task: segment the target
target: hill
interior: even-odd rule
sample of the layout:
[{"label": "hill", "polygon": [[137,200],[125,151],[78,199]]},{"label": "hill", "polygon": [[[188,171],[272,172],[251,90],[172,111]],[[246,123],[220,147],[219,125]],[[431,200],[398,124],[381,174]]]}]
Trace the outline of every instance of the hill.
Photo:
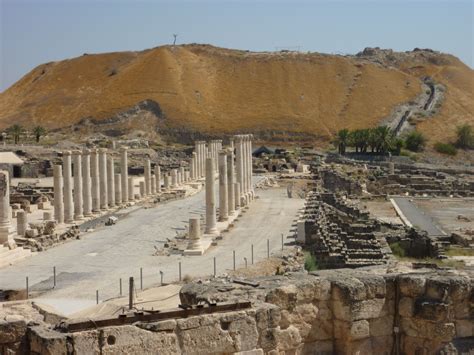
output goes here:
[{"label": "hill", "polygon": [[0,95],[0,129],[17,122],[26,126],[40,124],[51,129],[72,127],[77,131],[92,132],[99,130],[112,135],[124,134],[134,130],[155,131],[159,133],[178,136],[216,135],[247,131],[255,132],[263,139],[289,139],[308,140],[331,137],[340,128],[357,128],[375,126],[392,115],[396,107],[417,98],[424,90],[422,78],[428,76],[445,88],[442,100],[429,118],[418,123],[419,129],[436,139],[442,139],[451,135],[456,124],[474,120],[474,72],[455,57],[427,50],[398,53],[389,50],[367,49],[355,56],[339,56],[314,53],[278,52],[250,52],[193,44],[177,46],[164,46],[138,52],[125,52],[101,54],[85,54],[81,57],[39,65]]}]

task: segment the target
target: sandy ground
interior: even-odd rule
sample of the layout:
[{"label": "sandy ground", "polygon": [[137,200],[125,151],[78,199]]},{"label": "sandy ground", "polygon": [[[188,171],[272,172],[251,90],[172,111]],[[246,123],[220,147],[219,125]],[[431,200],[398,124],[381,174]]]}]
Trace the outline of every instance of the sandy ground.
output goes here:
[{"label": "sandy ground", "polygon": [[[164,272],[164,282],[172,282],[178,280],[178,263],[181,262],[183,276],[188,275],[193,277],[208,276],[214,274],[214,260],[216,260],[216,273],[221,274],[233,269],[233,251],[235,251],[237,267],[244,264],[244,257],[251,260],[251,245],[254,244],[254,261],[267,258],[267,238],[270,242],[270,251],[274,252],[281,249],[281,234],[287,237],[298,210],[304,203],[304,199],[288,199],[284,187],[258,191],[259,197],[251,204],[249,208],[217,245],[211,248],[202,256],[184,256],[180,255],[154,256],[155,246],[175,236],[176,231],[185,230],[190,216],[204,214],[204,193],[202,192],[183,200],[173,201],[154,208],[137,210],[113,226],[98,229],[83,236],[83,239],[61,245],[1,270],[0,288],[24,288],[26,275],[30,279],[30,290],[40,292],[39,301],[54,307],[64,314],[71,314],[95,304],[96,289],[99,291],[99,301],[119,296],[119,279],[122,279],[124,291],[129,276],[135,277],[136,285],[140,285],[140,268],[143,267],[143,287],[147,288],[160,283],[160,271]],[[57,284],[53,290],[53,266],[56,266]]]},{"label": "sandy ground", "polygon": [[382,200],[376,200],[378,201],[372,200],[374,201],[361,201],[359,206],[363,207],[365,206],[372,216],[381,220],[385,222],[396,224],[403,224],[399,217],[397,215],[394,208],[390,201]]}]

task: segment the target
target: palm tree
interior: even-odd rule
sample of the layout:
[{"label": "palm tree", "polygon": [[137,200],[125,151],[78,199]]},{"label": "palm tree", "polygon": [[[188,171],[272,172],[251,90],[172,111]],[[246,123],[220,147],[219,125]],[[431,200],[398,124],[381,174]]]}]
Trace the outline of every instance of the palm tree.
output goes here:
[{"label": "palm tree", "polygon": [[386,126],[381,126],[376,128],[376,133],[377,137],[378,145],[377,149],[379,153],[385,153],[392,149],[393,147],[393,141],[394,135],[390,128]]},{"label": "palm tree", "polygon": [[41,137],[45,135],[47,132],[47,131],[44,127],[40,126],[36,126],[33,128],[33,132],[35,136],[36,142],[39,143]]},{"label": "palm tree", "polygon": [[10,135],[11,134],[14,140],[14,144],[18,144],[20,140],[20,137],[25,133],[25,129],[20,125],[16,124],[11,126],[7,129],[7,131]]},{"label": "palm tree", "polygon": [[344,155],[346,150],[346,148],[349,142],[350,133],[348,129],[343,129],[339,131],[338,130],[337,136],[335,142],[336,143],[338,148],[339,154]]}]

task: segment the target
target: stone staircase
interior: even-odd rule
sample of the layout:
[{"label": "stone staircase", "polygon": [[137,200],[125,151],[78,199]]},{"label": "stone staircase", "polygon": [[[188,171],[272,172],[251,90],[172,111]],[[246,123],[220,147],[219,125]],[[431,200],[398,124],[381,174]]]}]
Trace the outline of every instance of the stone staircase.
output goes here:
[{"label": "stone staircase", "polygon": [[0,247],[0,268],[11,265],[16,262],[32,255],[34,254],[28,249],[26,249],[22,247],[17,247],[13,249],[9,249],[9,248],[2,245]]}]

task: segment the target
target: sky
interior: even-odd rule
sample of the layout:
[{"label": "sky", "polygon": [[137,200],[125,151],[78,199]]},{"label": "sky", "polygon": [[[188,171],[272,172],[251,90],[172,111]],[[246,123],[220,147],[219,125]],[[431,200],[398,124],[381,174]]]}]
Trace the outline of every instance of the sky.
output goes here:
[{"label": "sky", "polygon": [[391,48],[398,51],[411,50],[416,47],[433,49],[453,54],[470,66],[474,68],[474,23],[474,0],[377,0],[367,1],[347,0],[319,1],[221,0],[195,1],[127,0],[0,0],[0,88],[2,92],[39,64],[80,56],[84,53],[95,53],[144,49],[172,43],[174,34],[178,34],[177,43],[206,43],[221,47],[259,51],[272,51],[285,48],[326,53],[354,54],[368,47]]}]

